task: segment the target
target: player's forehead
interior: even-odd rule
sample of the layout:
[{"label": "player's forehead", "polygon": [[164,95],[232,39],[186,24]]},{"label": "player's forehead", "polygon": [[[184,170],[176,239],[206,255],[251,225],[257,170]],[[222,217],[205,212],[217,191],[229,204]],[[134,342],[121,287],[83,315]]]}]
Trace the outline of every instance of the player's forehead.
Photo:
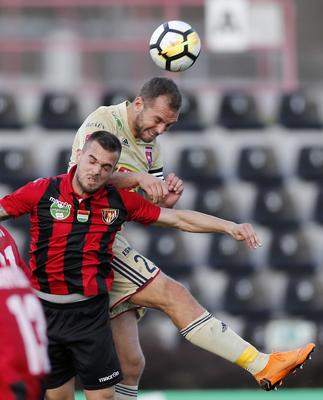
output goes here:
[{"label": "player's forehead", "polygon": [[174,122],[176,121],[179,113],[179,111],[173,110],[170,106],[170,101],[168,97],[169,96],[161,95],[150,101],[149,102],[146,108],[153,116],[160,117],[165,120],[169,121]]},{"label": "player's forehead", "polygon": [[114,163],[115,160],[118,156],[117,152],[110,151],[105,149],[96,141],[91,141],[87,146],[84,152],[88,159],[93,159],[97,160],[100,164],[107,164]]}]

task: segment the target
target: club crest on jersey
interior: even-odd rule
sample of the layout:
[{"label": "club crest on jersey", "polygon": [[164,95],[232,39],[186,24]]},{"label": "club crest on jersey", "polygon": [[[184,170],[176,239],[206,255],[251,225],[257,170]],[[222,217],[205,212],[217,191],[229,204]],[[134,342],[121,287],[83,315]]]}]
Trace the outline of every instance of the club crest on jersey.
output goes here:
[{"label": "club crest on jersey", "polygon": [[110,225],[118,218],[119,214],[119,210],[117,209],[109,208],[107,209],[101,209],[102,217],[103,222],[107,224],[108,225]]},{"label": "club crest on jersey", "polygon": [[153,158],[152,155],[152,146],[148,145],[146,145],[145,150],[146,159],[149,167],[151,166],[153,161],[152,158]]},{"label": "club crest on jersey", "polygon": [[79,222],[83,223],[88,221],[90,215],[90,211],[86,210],[78,210],[77,213],[77,218],[78,222]]}]

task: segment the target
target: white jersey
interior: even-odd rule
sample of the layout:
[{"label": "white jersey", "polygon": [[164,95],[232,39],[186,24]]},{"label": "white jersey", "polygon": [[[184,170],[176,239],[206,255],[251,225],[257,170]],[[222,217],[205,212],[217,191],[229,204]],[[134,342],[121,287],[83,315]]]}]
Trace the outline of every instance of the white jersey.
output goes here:
[{"label": "white jersey", "polygon": [[144,172],[149,173],[159,178],[163,178],[163,165],[159,145],[156,141],[150,143],[146,143],[139,139],[135,138],[129,128],[127,116],[127,106],[130,102],[124,102],[120,104],[109,106],[101,106],[89,115],[79,129],[75,137],[72,148],[72,151],[69,168],[76,163],[76,158],[77,150],[81,149],[89,136],[94,132],[100,130],[105,130],[110,132],[118,137],[122,146],[122,152],[117,167],[117,171]]}]

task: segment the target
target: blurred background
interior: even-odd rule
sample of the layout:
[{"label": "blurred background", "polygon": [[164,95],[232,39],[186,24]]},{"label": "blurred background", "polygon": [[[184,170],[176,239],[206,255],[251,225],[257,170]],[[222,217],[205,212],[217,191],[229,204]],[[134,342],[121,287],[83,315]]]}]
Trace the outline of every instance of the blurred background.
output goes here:
[{"label": "blurred background", "polygon": [[[311,363],[293,379],[288,380],[288,387],[323,387],[323,101],[323,27],[322,22],[323,4],[321,0],[6,0],[0,0],[0,193],[1,197],[34,177],[53,175],[65,172],[74,135],[84,118],[99,105],[107,105],[133,98],[144,82],[154,76],[168,76],[176,81],[183,93],[184,101],[179,123],[161,139],[167,172],[175,172],[185,180],[186,188],[178,207],[194,209],[239,222],[249,221],[254,224],[263,242],[262,249],[250,252],[243,245],[221,235],[194,235],[129,224],[127,231],[132,244],[153,260],[167,273],[187,286],[201,303],[245,338],[264,351],[286,350],[314,340],[318,347]],[[145,389],[255,388],[253,379],[240,369],[185,342],[168,319],[156,311],[149,311],[140,324],[140,332],[147,363],[141,387]],[[148,45],[151,33],[163,22],[175,19],[186,21],[196,29],[202,39],[202,51],[195,65],[184,73],[170,73],[158,69],[150,59]],[[22,218],[6,223],[27,259],[28,243],[28,219]]]}]

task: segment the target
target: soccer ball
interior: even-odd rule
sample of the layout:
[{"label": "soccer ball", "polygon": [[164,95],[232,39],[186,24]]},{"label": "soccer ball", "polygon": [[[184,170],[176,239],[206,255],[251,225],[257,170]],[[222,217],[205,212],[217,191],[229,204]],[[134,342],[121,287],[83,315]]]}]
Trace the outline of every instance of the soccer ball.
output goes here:
[{"label": "soccer ball", "polygon": [[181,21],[174,20],[163,23],[153,33],[149,42],[150,48],[150,55],[157,66],[165,70],[176,72],[185,70],[192,66],[198,57],[201,49],[201,42],[197,33],[188,23]]}]

